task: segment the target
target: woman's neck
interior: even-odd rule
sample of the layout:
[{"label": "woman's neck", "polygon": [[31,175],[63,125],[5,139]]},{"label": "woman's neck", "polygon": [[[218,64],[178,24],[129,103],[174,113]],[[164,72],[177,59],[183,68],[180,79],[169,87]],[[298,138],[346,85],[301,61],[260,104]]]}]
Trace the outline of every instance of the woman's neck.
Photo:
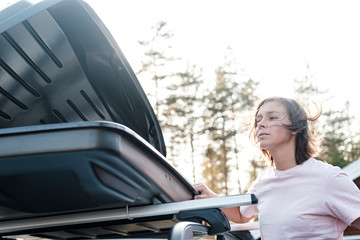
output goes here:
[{"label": "woman's neck", "polygon": [[294,167],[298,165],[297,164],[295,158],[291,158],[291,157],[286,159],[284,158],[274,158],[274,161],[276,169],[281,171],[289,169]]},{"label": "woman's neck", "polygon": [[286,170],[294,167],[297,165],[295,155],[295,146],[292,147],[291,145],[285,149],[271,153],[272,156],[277,170]]}]

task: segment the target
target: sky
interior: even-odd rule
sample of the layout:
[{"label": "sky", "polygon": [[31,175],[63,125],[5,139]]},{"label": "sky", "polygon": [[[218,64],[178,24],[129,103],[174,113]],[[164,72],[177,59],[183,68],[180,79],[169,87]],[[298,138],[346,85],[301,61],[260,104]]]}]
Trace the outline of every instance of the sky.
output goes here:
[{"label": "sky", "polygon": [[[166,21],[169,28],[174,34],[172,45],[175,52],[188,61],[203,68],[205,77],[209,81],[214,81],[214,69],[224,63],[224,57],[227,46],[231,48],[238,65],[238,73],[244,78],[251,78],[259,82],[258,95],[262,98],[275,95],[289,97],[293,97],[293,79],[303,79],[306,74],[311,74],[314,85],[323,90],[328,90],[328,96],[334,97],[332,101],[322,103],[324,108],[333,108],[340,110],[348,100],[352,107],[352,113],[360,117],[360,110],[356,107],[360,99],[357,84],[360,79],[360,13],[360,0],[256,0],[252,1],[236,0],[84,0],[93,8],[110,31],[127,59],[134,70],[139,70],[143,54],[143,50],[138,43],[139,40],[148,40],[151,34],[150,29],[159,21]],[[0,8],[5,5],[16,0],[1,0]],[[143,84],[145,79],[139,79]],[[41,0],[27,0],[37,2]]]},{"label": "sky", "polygon": [[225,51],[229,45],[237,62],[240,74],[260,82],[258,93],[261,98],[275,95],[289,97],[293,97],[293,79],[302,79],[308,73],[312,76],[313,84],[324,90],[328,90],[328,96],[334,96],[334,100],[323,106],[339,109],[343,107],[346,101],[350,101],[352,107],[352,113],[360,116],[360,110],[355,107],[360,100],[360,95],[356,86],[360,79],[360,13],[360,2],[353,0],[308,0],[294,1],[290,0],[258,1],[226,0],[184,0],[180,1],[168,0],[85,0],[97,13],[113,35],[130,64],[135,69],[139,69],[143,52],[137,40],[147,40],[150,36],[150,29],[159,21],[165,21],[174,34],[172,46],[185,59],[202,67],[209,81],[214,80],[214,69],[223,63]]},{"label": "sky", "polygon": [[[276,95],[278,96],[293,97],[294,79],[302,80],[309,73],[315,86],[322,90],[328,90],[328,96],[333,96],[332,101],[320,102],[325,110],[329,108],[340,110],[344,107],[346,101],[350,101],[351,113],[360,117],[360,109],[356,107],[360,99],[359,89],[360,71],[360,1],[344,0],[303,0],[299,1],[287,0],[256,0],[252,1],[234,0],[119,0],[86,0],[97,13],[113,35],[130,64],[136,70],[140,68],[143,55],[143,50],[138,43],[139,40],[149,40],[151,27],[160,21],[165,21],[174,34],[172,46],[186,60],[203,68],[206,81],[214,81],[214,70],[223,63],[226,50],[230,46],[237,62],[240,75],[244,78],[251,78],[259,82],[258,95],[262,98]],[[240,161],[242,189],[247,185],[248,177],[249,161]],[[187,170],[179,166],[179,171],[191,180]],[[315,101],[319,100],[318,96],[313,96]],[[242,159],[246,160],[248,156],[244,155]],[[145,79],[139,79],[141,83]]]},{"label": "sky", "polygon": [[[111,33],[130,64],[135,71],[140,68],[143,55],[143,50],[138,43],[139,40],[148,40],[151,36],[151,28],[159,21],[167,22],[168,27],[174,34],[172,45],[174,52],[191,63],[202,67],[207,81],[215,81],[214,69],[223,64],[226,50],[230,46],[238,65],[238,72],[242,79],[252,78],[260,83],[257,92],[260,98],[277,95],[278,96],[293,97],[293,79],[303,79],[306,74],[310,74],[314,85],[323,90],[328,90],[328,96],[333,96],[333,100],[323,104],[323,109],[332,108],[338,111],[342,109],[346,101],[350,101],[351,113],[360,118],[360,110],[357,106],[360,101],[359,87],[360,73],[360,0],[255,0],[251,1],[237,0],[96,0],[85,0],[95,11]],[[319,96],[313,96],[315,102]],[[142,84],[145,80],[139,79]],[[0,5],[5,3],[1,0]]]},{"label": "sky", "polygon": [[[224,63],[224,57],[227,47],[231,48],[238,65],[238,71],[243,79],[250,78],[260,82],[258,89],[259,98],[263,98],[276,95],[278,96],[293,97],[294,79],[302,80],[309,73],[315,86],[322,90],[328,90],[328,96],[333,96],[332,101],[320,102],[325,110],[329,108],[341,110],[348,100],[352,109],[351,113],[360,117],[360,109],[356,107],[360,99],[359,89],[360,71],[360,1],[346,0],[303,0],[299,1],[287,0],[256,0],[252,1],[234,0],[184,0],[180,1],[168,0],[87,0],[111,32],[133,69],[139,69],[143,53],[137,40],[148,40],[150,36],[150,28],[160,21],[165,21],[174,34],[172,46],[185,60],[202,67],[207,81],[214,81],[214,69]],[[245,170],[249,169],[248,161],[240,161],[242,187],[244,189],[248,176]],[[179,166],[179,170],[189,179],[186,175],[187,171]],[[319,100],[318,96],[312,96],[315,101]],[[249,156],[244,155],[244,160]]]}]

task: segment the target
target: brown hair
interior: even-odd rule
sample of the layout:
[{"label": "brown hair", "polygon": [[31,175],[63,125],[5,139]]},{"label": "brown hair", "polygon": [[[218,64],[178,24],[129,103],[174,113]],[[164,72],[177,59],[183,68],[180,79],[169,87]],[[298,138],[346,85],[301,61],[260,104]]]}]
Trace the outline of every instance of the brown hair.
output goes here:
[{"label": "brown hair", "polygon": [[[291,124],[283,126],[293,132],[297,132],[296,137],[296,143],[295,158],[298,165],[304,162],[308,159],[315,156],[319,150],[319,136],[314,134],[310,128],[309,123],[315,121],[320,117],[321,113],[321,109],[316,105],[318,111],[315,116],[311,117],[309,111],[306,107],[301,106],[300,103],[292,99],[280,97],[272,97],[264,99],[260,102],[256,108],[254,120],[249,136],[250,139],[254,141],[254,143],[258,144],[256,137],[255,131],[257,126],[257,122],[255,120],[260,108],[266,103],[273,101],[279,102],[284,105],[287,110],[288,116]],[[274,164],[273,159],[270,152],[266,150],[261,149],[264,158],[272,165]]]}]

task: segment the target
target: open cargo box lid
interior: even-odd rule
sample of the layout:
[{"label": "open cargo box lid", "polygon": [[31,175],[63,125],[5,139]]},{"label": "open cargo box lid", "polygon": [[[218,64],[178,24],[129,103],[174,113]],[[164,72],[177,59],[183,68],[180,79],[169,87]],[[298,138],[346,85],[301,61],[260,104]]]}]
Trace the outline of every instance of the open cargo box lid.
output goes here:
[{"label": "open cargo box lid", "polygon": [[46,0],[33,5],[26,1],[20,1],[0,12],[0,128],[0,162],[2,169],[0,176],[0,207],[3,220],[48,214],[130,206],[178,201],[191,199],[195,191],[191,186],[165,159],[165,146],[160,127],[153,111],[135,75],[112,37],[95,13],[85,2],[78,0]]},{"label": "open cargo box lid", "polygon": [[106,120],[122,124],[130,128],[157,149],[161,154],[166,155],[165,145],[160,127],[153,111],[136,77],[124,56],[111,35],[93,10],[85,2],[78,0],[45,0],[34,5],[26,1],[20,1],[1,11],[0,18],[0,128],[67,122]]},{"label": "open cargo box lid", "polygon": [[[35,237],[51,239],[108,238],[168,236],[169,228],[173,229],[174,240],[182,238],[176,232],[182,233],[192,225],[198,233],[204,232],[220,233],[229,229],[227,219],[222,213],[210,208],[254,204],[257,200],[253,194],[238,195],[228,200],[208,199],[189,201],[196,192],[192,187],[165,159],[165,145],[157,119],[141,87],[129,65],[112,37],[95,13],[87,4],[79,0],[45,0],[34,5],[26,1],[21,1],[0,12],[0,206],[0,236],[14,238],[20,233],[24,239]],[[202,221],[207,214],[212,229],[203,224],[197,225],[181,222],[179,231],[172,227],[179,221],[190,220]]]}]

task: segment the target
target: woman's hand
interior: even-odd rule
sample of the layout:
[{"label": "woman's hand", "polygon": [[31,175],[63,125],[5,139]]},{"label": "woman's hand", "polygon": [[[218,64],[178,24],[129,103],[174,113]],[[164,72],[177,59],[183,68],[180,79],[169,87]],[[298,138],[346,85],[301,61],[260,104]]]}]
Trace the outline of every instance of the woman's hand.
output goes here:
[{"label": "woman's hand", "polygon": [[[252,218],[247,218],[241,215],[240,212],[239,207],[233,207],[229,208],[223,208],[221,209],[225,214],[229,220],[234,221],[232,222],[243,223],[247,222]],[[193,185],[193,187],[198,191],[199,195],[195,195],[194,199],[201,199],[210,198],[219,197],[218,195],[208,188],[205,184],[201,183],[198,183]]]},{"label": "woman's hand", "polygon": [[211,198],[218,197],[218,195],[208,188],[205,184],[201,183],[197,183],[192,186],[196,189],[195,190],[199,193],[199,195],[195,195],[194,199],[200,199]]}]

